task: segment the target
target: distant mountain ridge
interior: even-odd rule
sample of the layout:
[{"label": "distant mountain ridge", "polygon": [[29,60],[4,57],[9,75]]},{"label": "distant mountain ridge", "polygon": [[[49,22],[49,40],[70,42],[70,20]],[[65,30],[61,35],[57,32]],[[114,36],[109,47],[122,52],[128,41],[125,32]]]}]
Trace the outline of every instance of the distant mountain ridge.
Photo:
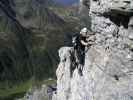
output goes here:
[{"label": "distant mountain ridge", "polygon": [[73,5],[71,4],[77,3],[80,1],[78,0],[53,0],[56,2],[63,5],[68,6]]}]

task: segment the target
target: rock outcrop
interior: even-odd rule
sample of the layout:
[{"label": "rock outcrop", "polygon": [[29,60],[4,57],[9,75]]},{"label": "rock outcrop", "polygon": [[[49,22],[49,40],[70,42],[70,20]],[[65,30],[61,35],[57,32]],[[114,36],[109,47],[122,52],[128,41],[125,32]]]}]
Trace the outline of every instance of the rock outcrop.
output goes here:
[{"label": "rock outcrop", "polygon": [[133,1],[131,0],[90,0],[86,0],[86,3],[90,3],[90,7],[88,10],[90,16],[92,20],[92,23],[91,28],[94,33],[95,31],[96,39],[96,44],[94,45],[87,51],[85,59],[85,64],[83,70],[83,76],[79,76],[77,68],[76,68],[72,71],[71,72],[73,63],[71,57],[72,59],[73,53],[73,48],[69,47],[64,47],[59,50],[60,62],[56,74],[57,72],[57,95],[54,95],[54,99],[59,100],[132,100],[133,98],[133,83],[132,85],[133,79],[133,25]]}]

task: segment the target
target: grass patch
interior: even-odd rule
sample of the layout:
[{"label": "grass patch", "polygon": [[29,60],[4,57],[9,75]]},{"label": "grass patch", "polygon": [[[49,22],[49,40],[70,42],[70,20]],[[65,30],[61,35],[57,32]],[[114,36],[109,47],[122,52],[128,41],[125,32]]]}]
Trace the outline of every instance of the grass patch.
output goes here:
[{"label": "grass patch", "polygon": [[56,80],[51,79],[40,81],[35,80],[37,81],[35,81],[31,79],[31,80],[18,84],[13,86],[14,87],[7,86],[7,84],[5,83],[0,83],[0,100],[15,100],[17,98],[22,98],[27,91],[31,88],[35,86],[39,88],[43,85],[41,84],[44,84],[48,86],[49,85],[56,84]]},{"label": "grass patch", "polygon": [[32,80],[29,80],[29,81],[16,85],[12,87],[8,87],[3,85],[3,88],[1,84],[0,88],[0,100],[14,100],[16,98],[23,97],[23,96],[28,90],[28,89],[32,87]]},{"label": "grass patch", "polygon": [[49,85],[51,85],[56,84],[56,80],[52,79],[47,79],[49,80],[37,81],[33,84],[38,87],[42,86],[42,84],[44,84],[48,86]]}]

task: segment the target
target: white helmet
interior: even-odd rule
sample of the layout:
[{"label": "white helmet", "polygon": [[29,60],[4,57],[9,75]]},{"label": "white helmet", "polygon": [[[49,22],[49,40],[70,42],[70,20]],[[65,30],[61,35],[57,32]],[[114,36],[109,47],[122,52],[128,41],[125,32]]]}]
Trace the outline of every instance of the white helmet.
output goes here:
[{"label": "white helmet", "polygon": [[88,30],[85,26],[85,28],[81,29],[80,34],[85,35],[87,35]]}]

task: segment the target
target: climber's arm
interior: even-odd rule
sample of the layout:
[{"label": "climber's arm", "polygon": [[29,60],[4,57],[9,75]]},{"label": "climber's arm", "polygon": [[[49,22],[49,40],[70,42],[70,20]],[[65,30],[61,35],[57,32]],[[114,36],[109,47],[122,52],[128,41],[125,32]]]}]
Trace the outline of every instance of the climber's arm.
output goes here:
[{"label": "climber's arm", "polygon": [[81,39],[81,44],[85,46],[91,45],[96,43],[92,41],[86,42],[82,40]]},{"label": "climber's arm", "polygon": [[88,44],[89,45],[95,44],[95,42],[91,41],[89,41]]},{"label": "climber's arm", "polygon": [[81,41],[80,40],[81,44],[85,46],[89,45],[88,42],[86,42],[82,40]]}]

